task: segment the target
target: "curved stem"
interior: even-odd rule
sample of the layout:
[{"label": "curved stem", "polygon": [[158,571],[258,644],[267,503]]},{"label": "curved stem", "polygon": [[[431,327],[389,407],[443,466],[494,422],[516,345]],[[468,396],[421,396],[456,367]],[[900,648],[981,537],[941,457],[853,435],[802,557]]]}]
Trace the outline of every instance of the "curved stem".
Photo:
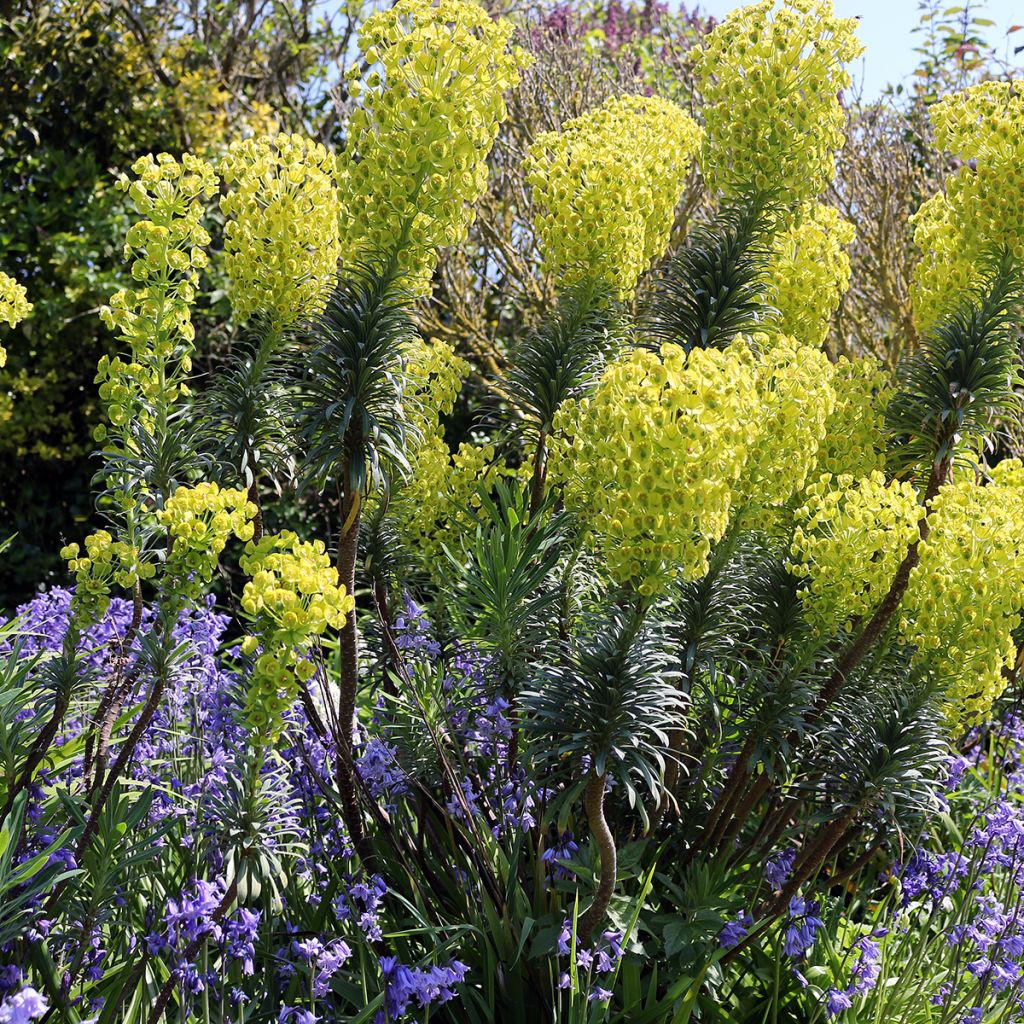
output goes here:
[{"label": "curved stem", "polygon": [[[354,607],[346,618],[339,635],[340,669],[337,736],[336,735],[338,785],[346,825],[353,843],[363,856],[365,844],[356,787],[352,732],[355,717],[358,686],[358,644],[357,613]],[[340,581],[354,599],[361,506],[361,497],[358,492],[353,495],[346,495],[342,503],[342,527],[338,547],[337,565]]]},{"label": "curved stem", "polygon": [[545,431],[541,430],[538,439],[534,459],[531,490],[530,513],[535,514],[543,503],[545,495],[547,468],[547,444]]},{"label": "curved stem", "polygon": [[600,871],[599,884],[591,905],[578,921],[578,932],[582,945],[590,946],[593,934],[604,918],[614,892],[617,870],[617,852],[613,836],[604,814],[605,775],[591,771],[585,791],[585,810],[591,834],[598,848],[600,859]]}]

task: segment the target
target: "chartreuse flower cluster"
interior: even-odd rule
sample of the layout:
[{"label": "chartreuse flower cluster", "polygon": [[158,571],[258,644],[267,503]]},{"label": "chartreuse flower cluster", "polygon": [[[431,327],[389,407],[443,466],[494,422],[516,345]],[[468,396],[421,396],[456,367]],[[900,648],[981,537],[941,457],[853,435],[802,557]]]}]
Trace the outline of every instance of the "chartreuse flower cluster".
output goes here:
[{"label": "chartreuse flower cluster", "polygon": [[[506,112],[503,91],[517,84],[528,55],[510,44],[514,26],[505,19],[494,20],[482,6],[470,0],[401,0],[365,19],[359,34],[359,57],[351,71],[353,93],[364,98],[350,118],[347,145],[339,162],[345,258],[396,254],[413,290],[426,293],[439,246],[452,246],[463,240],[472,216],[472,206],[486,188],[486,159]],[[372,69],[361,83],[364,65]]]},{"label": "chartreuse flower cluster", "polygon": [[780,311],[780,329],[804,344],[817,347],[823,344],[828,334],[830,321],[850,283],[851,265],[847,248],[853,240],[856,229],[833,208],[814,203],[801,220],[775,235],[767,277],[770,283],[769,301]]},{"label": "chartreuse flower cluster", "polygon": [[557,275],[563,284],[592,275],[605,281],[623,298],[632,293],[641,274],[663,253],[668,243],[674,212],[701,138],[700,127],[675,104],[657,97],[622,96],[613,98],[599,108],[567,122],[560,132],[543,132],[531,145],[526,165],[527,178],[540,211],[534,224],[547,270]]},{"label": "chartreuse flower cluster", "polygon": [[658,593],[674,576],[695,580],[706,572],[712,543],[721,538],[727,528],[735,485],[746,463],[758,401],[756,370],[746,352],[695,349],[688,355],[682,347],[667,343],[658,354],[638,349],[610,364],[591,399],[564,403],[554,426],[563,439],[552,446],[551,478],[563,482],[566,505],[578,514],[604,555],[612,579],[633,584],[644,594]]},{"label": "chartreuse flower cluster", "polygon": [[[33,307],[27,300],[26,289],[5,273],[0,272],[0,322],[7,323],[9,327],[13,328],[30,314]],[[0,345],[0,368],[6,364],[6,350]]]},{"label": "chartreuse flower cluster", "polygon": [[941,488],[931,504],[928,538],[920,544],[920,563],[914,569],[901,608],[900,630],[905,638],[917,647],[916,661],[930,670],[944,693],[946,714],[954,726],[982,720],[1006,685],[1002,670],[1012,665],[1016,652],[1011,633],[1020,623],[1021,595],[1024,584],[1024,465],[1016,459],[1003,461],[991,470],[991,481],[983,485],[967,474]]},{"label": "chartreuse flower cluster", "polygon": [[495,479],[509,472],[493,445],[463,442],[455,453],[451,452],[440,431],[433,431],[426,435],[417,452],[411,477],[396,506],[404,538],[428,570],[444,575],[447,562],[443,549],[458,550],[458,539],[472,529],[475,523],[474,512],[481,505],[480,488],[488,489]]},{"label": "chartreuse flower cluster", "polygon": [[454,349],[445,342],[417,337],[407,345],[404,355],[404,382],[403,395],[407,403],[409,419],[421,436],[438,429],[440,417],[451,414],[470,365],[455,353]]},{"label": "chartreuse flower cluster", "polygon": [[807,487],[803,506],[796,510],[790,567],[795,574],[807,580],[800,594],[808,623],[825,637],[841,626],[852,629],[853,620],[871,615],[889,589],[894,576],[910,546],[919,535],[919,520],[924,513],[912,484],[898,481],[887,483],[884,474],[877,470],[864,477],[823,475]]},{"label": "chartreuse flower cluster", "polygon": [[473,525],[473,511],[480,506],[479,488],[506,471],[493,446],[464,442],[454,454],[445,439],[441,418],[451,414],[469,365],[444,342],[416,339],[408,348],[405,367],[405,394],[417,439],[410,456],[411,472],[395,506],[396,515],[410,546],[430,572],[444,572],[444,546],[456,550],[458,537]]},{"label": "chartreuse flower cluster", "polygon": [[198,598],[212,578],[220,554],[232,536],[245,542],[253,536],[252,518],[257,511],[244,490],[222,489],[215,483],[201,483],[193,487],[179,487],[155,515],[156,521],[167,533],[167,551],[165,557],[147,556],[140,544],[115,538],[108,530],[100,530],[86,537],[84,555],[77,542],[63,547],[61,554],[76,577],[75,603],[93,622],[107,611],[113,586],[129,591],[141,581],[153,579],[159,571],[167,594],[181,600]]},{"label": "chartreuse flower cluster", "polygon": [[219,556],[232,536],[242,541],[250,541],[254,532],[252,520],[257,510],[244,489],[222,489],[212,481],[189,487],[179,487],[156,514],[156,519],[168,534],[168,552],[165,569],[176,593],[193,598],[199,597],[215,572]]},{"label": "chartreuse flower cluster", "polygon": [[962,164],[946,181],[946,190],[923,203],[915,217],[915,242],[923,256],[915,271],[913,296],[915,322],[922,332],[967,300],[972,300],[983,283],[980,256],[992,247],[1006,247],[1022,260],[1024,253],[1024,82],[987,82],[943,98],[930,109],[937,147],[953,153]]},{"label": "chartreuse flower cluster", "polygon": [[154,561],[147,560],[139,546],[114,538],[108,530],[99,530],[84,539],[85,552],[77,542],[61,548],[60,556],[67,561],[69,570],[74,573],[76,581],[74,603],[86,622],[94,622],[103,617],[109,607],[113,586],[130,591],[141,581],[151,579],[156,575],[157,566]]},{"label": "chartreuse flower cluster", "polygon": [[249,543],[239,564],[250,577],[243,590],[241,607],[252,623],[252,634],[243,641],[243,653],[257,655],[245,704],[245,717],[255,735],[272,743],[280,737],[284,715],[297,697],[301,683],[311,678],[315,670],[308,651],[317,638],[341,627],[347,615],[354,611],[355,600],[341,583],[322,542],[305,542],[288,530]]},{"label": "chartreuse flower cluster", "polygon": [[816,468],[819,472],[839,476],[846,474],[857,480],[885,467],[886,438],[885,419],[886,409],[894,390],[892,378],[881,364],[871,358],[840,358],[833,367],[832,384],[835,395],[835,407],[826,420],[824,437],[819,447]]},{"label": "chartreuse flower cluster", "polygon": [[835,407],[835,394],[832,385],[833,369],[824,353],[785,335],[770,336],[759,334],[748,340],[739,338],[731,347],[739,357],[748,359],[755,382],[755,406],[744,411],[749,444],[747,457],[741,476],[734,489],[733,503],[747,510],[778,508],[802,488],[816,462],[818,449],[825,435],[827,419]]},{"label": "chartreuse flower cluster", "polygon": [[320,307],[335,274],[340,253],[340,207],[335,156],[322,145],[300,135],[283,133],[233,142],[218,168],[229,189],[219,202],[225,217],[225,260],[233,309],[242,322],[259,313],[281,327]]},{"label": "chartreuse flower cluster", "polygon": [[[210,164],[186,153],[180,162],[166,154],[142,156],[133,166],[135,181],[122,174],[117,187],[129,193],[142,219],[133,224],[126,235],[125,259],[131,261],[131,274],[140,287],[119,290],[100,314],[106,324],[119,332],[128,349],[125,357],[101,358],[96,379],[111,427],[130,445],[124,429],[136,421],[151,431],[159,409],[168,409],[187,389],[184,380],[190,369],[194,332],[190,312],[200,270],[208,264],[204,248],[211,240],[202,223],[206,202],[217,189],[217,179]],[[99,440],[107,435],[101,428]]]},{"label": "chartreuse flower cluster", "polygon": [[704,99],[705,137],[702,167],[709,184],[726,196],[743,195],[752,190],[776,190],[785,208],[796,210],[817,199],[834,175],[834,153],[843,145],[843,114],[838,95],[851,81],[844,65],[863,52],[855,34],[856,20],[836,18],[831,0],[763,0],[736,10],[709,34],[696,62],[700,91]]}]

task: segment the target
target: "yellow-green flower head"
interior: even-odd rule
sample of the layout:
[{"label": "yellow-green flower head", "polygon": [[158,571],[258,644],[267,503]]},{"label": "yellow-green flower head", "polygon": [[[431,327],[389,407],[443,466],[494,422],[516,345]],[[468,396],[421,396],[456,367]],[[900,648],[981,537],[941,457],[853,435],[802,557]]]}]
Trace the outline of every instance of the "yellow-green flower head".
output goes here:
[{"label": "yellow-green flower head", "polygon": [[704,115],[706,132],[702,162],[703,173],[712,188],[729,197],[754,189],[776,189],[784,206],[795,209],[819,197],[835,174],[834,153],[843,145],[843,114],[838,94],[851,83],[845,64],[859,56],[863,49],[856,37],[856,20],[836,18],[831,0],[763,0],[735,10],[707,36],[697,63],[699,87],[705,102]]},{"label": "yellow-green flower head", "polygon": [[235,141],[218,167],[229,191],[219,200],[225,219],[225,254],[233,308],[240,322],[261,313],[280,326],[291,323],[303,314],[318,311],[335,275],[341,250],[340,235],[340,204],[335,156],[322,145],[298,134],[280,134]]},{"label": "yellow-green flower head", "polygon": [[510,472],[497,455],[493,445],[478,445],[464,441],[455,453],[451,453],[438,425],[424,433],[413,459],[410,477],[394,505],[395,514],[407,545],[428,572],[440,582],[446,578],[448,562],[443,548],[457,553],[461,538],[470,534],[475,527],[474,511],[481,505],[479,486],[486,487]]},{"label": "yellow-green flower head", "polygon": [[257,544],[250,541],[240,562],[241,567],[251,578],[244,587],[241,604],[265,648],[306,645],[315,637],[341,626],[345,618],[355,607],[354,598],[348,594],[321,541],[303,542],[290,530],[275,534],[267,534]]},{"label": "yellow-green flower head", "polygon": [[252,633],[243,643],[243,653],[252,654],[262,649],[255,661],[245,704],[245,717],[254,732],[275,742],[281,733],[284,715],[298,695],[300,684],[310,678],[316,668],[308,653],[315,639],[338,627],[355,608],[355,600],[341,583],[322,542],[303,542],[291,531],[265,535],[258,543],[250,542],[239,564],[250,577],[243,590],[241,606],[252,625]]},{"label": "yellow-green flower head", "polygon": [[[0,272],[0,322],[6,322],[11,329],[27,317],[30,313],[33,307],[27,300],[26,289],[5,273]],[[0,345],[0,368],[6,364],[6,350]]]},{"label": "yellow-green flower head", "polygon": [[[414,291],[427,293],[438,247],[456,245],[464,238],[473,215],[472,207],[486,188],[488,154],[507,112],[502,93],[518,83],[520,71],[527,63],[527,54],[510,44],[514,26],[505,19],[494,20],[484,8],[471,0],[400,0],[393,6],[369,16],[359,34],[360,55],[351,72],[353,94],[363,96],[362,105],[352,113],[345,152],[338,161],[343,204],[342,221],[344,258],[396,253]],[[360,80],[364,63],[372,69],[364,82]]]},{"label": "yellow-green flower head", "polygon": [[945,192],[927,199],[914,217],[915,243],[923,255],[915,271],[912,296],[916,326],[923,332],[967,301],[974,300],[985,283],[979,257],[993,247],[1004,247],[1024,260],[1024,84],[1017,82],[988,82],[945,97],[930,109],[938,148],[948,150],[962,162],[960,168],[947,179]]},{"label": "yellow-green flower head", "polygon": [[824,475],[807,487],[804,505],[796,510],[790,569],[807,581],[801,592],[806,620],[823,636],[831,635],[841,626],[851,630],[853,619],[870,616],[887,592],[899,565],[919,533],[918,524],[924,511],[911,484],[897,481],[887,484],[883,473],[877,470],[864,477]]},{"label": "yellow-green flower head", "polygon": [[552,446],[550,479],[562,483],[566,506],[578,514],[603,555],[612,579],[632,583],[644,594],[655,594],[673,578],[694,579],[706,573],[711,544],[723,536],[728,524],[734,487],[747,461],[749,444],[756,443],[757,377],[748,352],[694,349],[689,355],[679,346],[667,344],[658,353],[636,350],[610,364],[591,399],[563,404],[554,426],[565,440]]},{"label": "yellow-green flower head", "polygon": [[1002,670],[1012,665],[1016,653],[1011,634],[1020,624],[1021,593],[1024,586],[1024,548],[1019,541],[1024,530],[1024,466],[1019,460],[1006,460],[991,470],[991,481],[984,485],[965,475],[942,487],[932,503],[927,540],[920,545],[920,563],[913,571],[901,608],[900,631],[917,649],[915,660],[930,670],[945,696],[946,714],[954,728],[984,719],[1007,684]]},{"label": "yellow-green flower head", "polygon": [[560,131],[540,134],[530,148],[525,170],[540,212],[534,225],[547,269],[565,283],[584,278],[603,278],[622,298],[632,293],[641,274],[666,250],[676,207],[701,138],[701,129],[678,105],[658,97],[622,96],[613,98],[599,108],[567,122]]},{"label": "yellow-green flower head", "polygon": [[923,334],[945,315],[955,310],[958,304],[976,293],[981,283],[979,269],[967,250],[957,217],[944,192],[939,192],[924,202],[913,216],[914,242],[922,256],[915,268],[911,295],[915,325]]},{"label": "yellow-green flower head", "polygon": [[148,426],[147,407],[162,402],[169,404],[188,391],[179,374],[168,367],[171,359],[179,360],[181,373],[188,374],[195,332],[189,316],[200,270],[208,264],[205,249],[211,239],[202,225],[206,202],[217,190],[217,178],[209,164],[190,154],[184,154],[180,162],[168,154],[146,155],[133,164],[134,180],[122,174],[116,187],[129,193],[141,218],[127,232],[124,256],[139,287],[119,290],[99,314],[108,327],[118,330],[129,351],[126,359],[102,357],[96,379],[111,425],[121,428],[138,418]]},{"label": "yellow-green flower head", "polygon": [[1021,127],[1024,122],[1024,81],[988,81],[962,91],[948,94],[929,108],[929,116],[935,130],[935,143],[937,147],[955,154],[962,159],[991,163],[1014,160],[1018,157],[1024,142],[1020,137]]},{"label": "yellow-green flower head", "polygon": [[892,377],[881,363],[872,358],[851,359],[841,356],[833,368],[832,387],[836,397],[835,407],[825,423],[825,435],[818,450],[817,472],[839,476],[848,475],[857,480],[885,467],[885,449],[886,445],[885,412],[893,393]]},{"label": "yellow-green flower head", "polygon": [[138,547],[115,539],[108,530],[100,530],[86,537],[84,542],[85,552],[77,542],[61,548],[60,556],[67,561],[69,570],[75,574],[74,608],[82,613],[86,621],[96,621],[104,615],[109,607],[112,591],[115,586],[123,590],[132,590],[140,581],[153,578],[156,573],[156,564],[146,560]]},{"label": "yellow-green flower head", "polygon": [[748,361],[755,379],[756,397],[754,406],[744,411],[750,452],[735,488],[734,504],[750,509],[780,507],[802,488],[815,464],[819,447],[825,438],[826,424],[835,407],[835,393],[831,383],[835,370],[823,352],[786,335],[770,336],[759,334],[749,339],[739,339],[729,348]]},{"label": "yellow-green flower head", "polygon": [[831,319],[849,285],[851,270],[848,248],[855,235],[854,226],[839,215],[834,208],[814,203],[799,221],[777,234],[773,240],[771,257],[767,272],[770,288],[770,301],[779,311],[781,329],[805,345],[821,346],[827,338]]},{"label": "yellow-green flower head", "polygon": [[445,342],[417,337],[408,345],[404,354],[404,396],[410,419],[419,433],[425,435],[437,429],[440,417],[451,414],[470,365],[455,353],[454,349]]},{"label": "yellow-green flower head", "polygon": [[169,539],[167,562],[170,578],[176,590],[184,596],[198,596],[215,572],[219,556],[232,536],[243,541],[251,540],[254,530],[251,520],[256,514],[256,506],[248,500],[247,491],[240,489],[222,489],[212,481],[190,487],[180,486],[156,514],[157,521],[166,529]]}]

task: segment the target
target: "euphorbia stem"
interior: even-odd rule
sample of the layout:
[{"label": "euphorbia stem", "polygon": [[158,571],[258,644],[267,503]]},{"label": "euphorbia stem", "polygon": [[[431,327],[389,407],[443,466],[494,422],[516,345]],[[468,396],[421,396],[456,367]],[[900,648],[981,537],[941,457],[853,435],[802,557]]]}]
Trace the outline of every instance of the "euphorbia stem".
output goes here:
[{"label": "euphorbia stem", "polygon": [[37,768],[44,758],[60,727],[69,704],[66,694],[59,694],[56,699],[53,711],[50,718],[37,737],[32,746],[21,772],[11,790],[0,813],[0,825],[4,822],[13,808],[18,796],[30,785]]},{"label": "euphorbia stem", "polygon": [[131,622],[121,643],[118,671],[105,690],[93,722],[93,727],[86,739],[83,776],[91,795],[102,782],[112,729],[125,700],[137,681],[140,668],[138,662],[128,669],[126,676],[122,677],[121,672],[129,666],[130,650],[141,623],[143,611],[143,600],[140,582],[136,581],[133,591],[133,614]]},{"label": "euphorbia stem", "polygon": [[535,514],[543,503],[545,495],[547,464],[547,454],[546,433],[542,430],[539,435],[535,453],[532,480],[530,510],[531,514]]},{"label": "euphorbia stem", "polygon": [[585,809],[590,832],[598,848],[600,859],[600,871],[599,884],[591,905],[579,919],[578,932],[581,943],[589,947],[594,932],[604,919],[614,891],[617,872],[617,852],[613,836],[604,814],[605,776],[591,770],[585,792]]},{"label": "euphorbia stem", "polygon": [[[337,764],[338,784],[346,826],[353,844],[360,849],[363,845],[363,832],[357,797],[352,736],[358,686],[358,639],[356,610],[354,606],[346,618],[339,635],[340,665],[337,750]],[[342,527],[339,539],[337,565],[340,581],[350,596],[355,597],[355,581],[361,506],[361,495],[357,492],[345,496],[342,502]]]}]

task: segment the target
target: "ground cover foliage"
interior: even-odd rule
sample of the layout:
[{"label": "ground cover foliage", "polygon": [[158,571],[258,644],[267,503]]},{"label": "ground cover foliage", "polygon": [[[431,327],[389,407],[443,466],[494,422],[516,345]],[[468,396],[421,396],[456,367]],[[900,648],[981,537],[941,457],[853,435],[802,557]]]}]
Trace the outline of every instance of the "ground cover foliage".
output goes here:
[{"label": "ground cover foliage", "polygon": [[[206,143],[135,158],[109,187],[124,218],[119,286],[95,314],[112,340],[95,373],[93,528],[66,539],[61,576],[0,623],[0,1022],[318,1021],[1007,1022],[1024,1018],[1024,727],[1019,713],[1024,465],[1014,457],[1024,293],[1024,88],[991,74],[951,91],[931,64],[921,96],[931,154],[899,180],[935,186],[904,213],[900,298],[873,321],[901,338],[899,359],[837,351],[836,317],[860,330],[881,270],[858,244],[836,165],[850,126],[841,101],[861,45],[827,0],[761,0],[717,23],[650,10],[556,11],[540,23],[498,16],[469,0],[404,0],[361,19],[339,94],[349,106],[342,139],[223,119]],[[586,18],[597,60],[617,69],[550,122],[549,70],[580,56],[562,37]],[[40,316],[30,284],[0,275],[0,318],[13,329]],[[12,360],[24,329],[3,335]]]}]

